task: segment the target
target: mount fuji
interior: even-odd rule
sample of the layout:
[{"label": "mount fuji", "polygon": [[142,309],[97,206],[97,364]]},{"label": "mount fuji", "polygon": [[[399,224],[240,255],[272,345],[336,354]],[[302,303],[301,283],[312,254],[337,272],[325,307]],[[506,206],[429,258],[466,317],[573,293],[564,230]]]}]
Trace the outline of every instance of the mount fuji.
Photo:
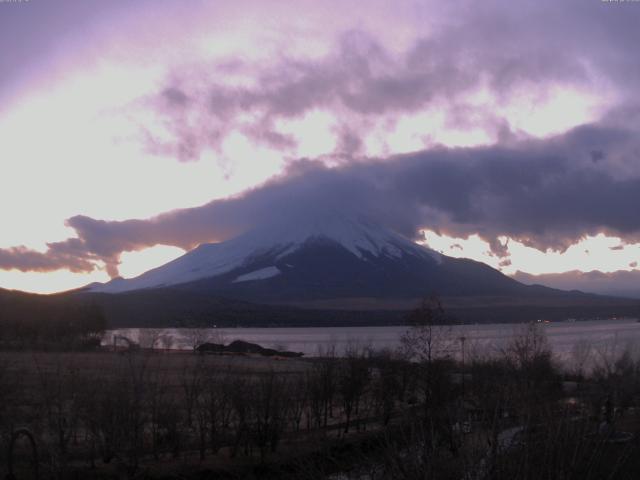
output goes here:
[{"label": "mount fuji", "polygon": [[191,325],[246,326],[375,325],[403,323],[407,310],[414,308],[425,295],[437,294],[441,298],[448,314],[462,322],[509,322],[541,319],[600,318],[623,315],[640,316],[640,306],[637,301],[554,289],[538,285],[525,285],[480,262],[450,257],[431,250],[363,217],[338,213],[321,215],[284,217],[223,242],[201,245],[173,261],[131,279],[116,279],[104,284],[94,284],[70,294],[101,306],[111,326],[187,326]]},{"label": "mount fuji", "polygon": [[361,217],[327,214],[293,219],[282,219],[265,227],[257,228],[231,240],[214,244],[204,244],[171,262],[131,279],[115,279],[105,284],[95,284],[89,287],[90,292],[117,293],[164,288],[170,288],[210,294],[246,301],[274,304],[318,305],[323,302],[351,299],[415,299],[430,293],[449,296],[495,296],[540,294],[540,287],[526,286],[479,262],[448,257],[418,244],[405,237]]}]

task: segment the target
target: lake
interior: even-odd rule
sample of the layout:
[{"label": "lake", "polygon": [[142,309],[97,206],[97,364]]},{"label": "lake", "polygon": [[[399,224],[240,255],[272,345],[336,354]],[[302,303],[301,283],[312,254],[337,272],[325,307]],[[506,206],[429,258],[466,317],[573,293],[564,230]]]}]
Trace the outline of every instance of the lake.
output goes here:
[{"label": "lake", "polygon": [[[376,350],[399,348],[401,337],[408,327],[398,326],[383,327],[236,328],[194,329],[122,329],[108,331],[103,343],[112,344],[114,335],[122,335],[146,347],[154,339],[158,348],[165,346],[176,349],[192,349],[193,345],[208,341],[216,343],[228,343],[237,339],[259,344],[264,347],[301,352],[308,356],[314,356],[333,347],[340,356],[351,346],[371,347]],[[587,354],[592,358],[603,359],[612,358],[628,347],[634,354],[640,351],[640,323],[635,319],[617,319],[588,321],[542,323],[538,326],[546,334],[551,348],[557,358],[563,362],[574,363]],[[440,327],[439,332],[446,341],[446,353],[457,357],[462,353],[463,336],[465,355],[469,358],[475,355],[490,355],[500,352],[514,336],[523,332],[524,324],[475,324]]]}]

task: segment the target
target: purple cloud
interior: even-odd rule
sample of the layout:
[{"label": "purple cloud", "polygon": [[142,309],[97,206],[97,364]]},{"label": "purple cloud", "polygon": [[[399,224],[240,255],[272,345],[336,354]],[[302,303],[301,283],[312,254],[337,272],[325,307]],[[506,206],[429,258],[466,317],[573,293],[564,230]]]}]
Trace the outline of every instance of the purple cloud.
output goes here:
[{"label": "purple cloud", "polygon": [[[77,232],[77,238],[49,245],[49,255],[56,259],[69,259],[69,267],[90,269],[99,259],[107,264],[112,274],[116,273],[120,254],[160,244],[192,248],[200,243],[225,240],[255,227],[284,218],[336,211],[363,215],[405,235],[418,238],[419,229],[426,228],[456,236],[468,236],[476,233],[489,242],[495,255],[505,257],[506,246],[497,237],[506,236],[543,250],[547,248],[563,250],[588,234],[603,232],[621,237],[625,241],[640,241],[640,219],[636,213],[640,200],[640,172],[620,176],[606,164],[611,161],[633,163],[640,144],[633,132],[589,125],[547,140],[526,140],[508,147],[434,149],[412,154],[330,168],[318,161],[298,161],[281,176],[236,197],[213,201],[200,207],[172,211],[150,219],[106,221],[80,216],[70,218],[66,223]],[[593,164],[589,153],[595,146],[607,153],[607,160]],[[3,250],[3,254],[13,257],[33,252]]]},{"label": "purple cloud", "polygon": [[32,271],[37,272],[47,272],[65,269],[79,273],[92,271],[95,267],[93,260],[97,259],[83,248],[78,248],[74,249],[69,247],[76,239],[71,239],[66,242],[64,247],[60,248],[54,244],[49,244],[47,252],[43,253],[28,249],[27,247],[21,246],[4,249],[0,249],[0,269],[7,270],[13,269],[24,272]]},{"label": "purple cloud", "polygon": [[[116,275],[121,253],[160,244],[191,248],[203,242],[224,240],[280,216],[312,215],[317,211],[350,209],[414,238],[422,226],[460,237],[477,233],[490,243],[493,254],[504,258],[507,248],[497,239],[504,235],[538,248],[564,249],[587,234],[606,232],[630,241],[639,240],[640,173],[638,166],[640,116],[638,43],[640,7],[629,1],[614,5],[609,2],[511,2],[491,0],[467,9],[439,3],[439,9],[416,8],[417,15],[432,10],[437,19],[426,36],[417,36],[399,54],[374,33],[359,31],[344,32],[325,56],[312,59],[281,55],[264,65],[234,58],[186,69],[177,62],[171,66],[166,83],[142,102],[171,133],[170,139],[145,130],[145,143],[151,152],[172,155],[182,161],[196,161],[205,149],[219,150],[226,136],[237,130],[256,144],[276,148],[285,158],[296,152],[296,138],[277,129],[280,120],[297,119],[316,109],[328,109],[338,117],[336,156],[345,161],[331,170],[318,161],[297,161],[280,177],[233,198],[214,201],[200,207],[172,211],[150,219],[106,221],[78,215],[67,220],[77,237],[50,244],[45,254],[22,247],[0,249],[0,268],[39,271],[67,268],[73,271],[89,271],[104,263],[111,275]],[[521,139],[504,118],[496,118],[490,108],[465,102],[465,95],[481,87],[497,98],[498,107],[509,102],[512,96],[523,91],[544,101],[555,85],[593,90],[606,86],[613,99],[600,121],[545,140]],[[40,2],[27,2],[19,8],[0,1],[0,41],[12,46],[0,60],[0,70],[10,72],[27,58],[36,63],[53,60],[52,50],[40,53],[41,46],[60,42],[67,24],[94,25],[101,13],[114,12],[105,2],[65,0],[54,6]],[[448,126],[465,129],[477,123],[496,133],[496,146],[459,149],[438,148],[389,158],[361,161],[363,137],[374,121],[389,118],[390,126],[402,116],[436,105],[445,109]],[[251,78],[249,84],[230,85],[226,77],[232,74]],[[23,73],[5,76],[15,84]],[[31,25],[29,36],[23,36],[25,23]]]},{"label": "purple cloud", "polygon": [[[384,118],[394,123],[401,115],[415,113],[435,104],[447,113],[449,126],[465,129],[475,117],[498,137],[509,130],[503,119],[493,117],[493,106],[469,104],[464,95],[482,87],[496,97],[498,104],[508,104],[513,95],[527,94],[544,101],[558,85],[598,91],[609,84],[619,97],[614,103],[621,105],[640,104],[635,86],[640,78],[640,64],[634,50],[640,39],[636,21],[640,8],[573,1],[553,4],[553,15],[545,3],[493,1],[450,12],[445,5],[431,11],[436,18],[448,18],[425,36],[419,36],[401,53],[391,51],[375,33],[354,30],[343,33],[324,57],[312,59],[290,58],[285,53],[266,65],[235,59],[187,69],[175,64],[164,90],[149,99],[150,105],[172,132],[170,140],[148,130],[146,137],[151,150],[174,155],[182,161],[197,160],[205,149],[219,150],[221,142],[232,131],[242,132],[257,144],[272,147],[288,155],[295,154],[296,139],[277,130],[278,120],[296,119],[316,109],[325,109],[334,113],[339,121],[337,154],[360,152],[359,144],[371,122]],[[252,79],[251,86],[230,86],[225,79],[230,72]],[[605,152],[595,149],[589,153],[594,162],[601,161]],[[253,118],[247,125],[247,115]]]}]

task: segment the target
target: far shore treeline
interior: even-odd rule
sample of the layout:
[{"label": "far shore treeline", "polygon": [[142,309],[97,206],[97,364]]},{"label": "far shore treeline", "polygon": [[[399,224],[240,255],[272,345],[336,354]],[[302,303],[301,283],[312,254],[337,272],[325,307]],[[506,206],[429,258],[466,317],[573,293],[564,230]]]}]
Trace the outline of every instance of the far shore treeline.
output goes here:
[{"label": "far shore treeline", "polygon": [[[408,300],[404,309],[366,309],[355,306],[349,309],[334,309],[304,308],[281,304],[258,304],[176,289],[164,288],[115,295],[81,293],[75,294],[84,301],[96,304],[101,307],[110,328],[161,328],[200,327],[304,327],[375,326],[407,325],[409,312],[420,305],[420,299]],[[545,302],[538,298],[524,298],[517,301],[488,303],[492,298],[439,297],[447,313],[447,322],[464,324],[477,323],[519,323],[540,320],[562,321],[572,317],[578,320],[628,317],[640,318],[640,300],[605,297],[584,294],[557,298],[554,302]]]},{"label": "far shore treeline", "polygon": [[[112,328],[170,328],[193,327],[303,327],[407,325],[409,310],[343,310],[307,309],[284,305],[263,305],[182,291],[178,289],[161,289],[117,295],[95,294],[78,291],[52,295],[41,295],[0,289],[0,349],[27,349],[76,350],[98,347],[103,331]],[[442,298],[447,323],[519,323],[540,320],[560,321],[572,318],[579,320],[628,317],[640,318],[640,301],[590,295],[583,295],[578,303],[557,301],[555,305],[537,302],[533,299],[520,299],[521,303],[491,305],[460,303],[460,299]]]},{"label": "far shore treeline", "polygon": [[58,350],[78,350],[96,348],[100,343],[102,334],[107,327],[107,322],[101,307],[92,302],[80,301],[76,298],[62,295],[39,295],[2,291],[0,295],[0,347],[5,350],[16,349],[28,349],[32,348]]}]

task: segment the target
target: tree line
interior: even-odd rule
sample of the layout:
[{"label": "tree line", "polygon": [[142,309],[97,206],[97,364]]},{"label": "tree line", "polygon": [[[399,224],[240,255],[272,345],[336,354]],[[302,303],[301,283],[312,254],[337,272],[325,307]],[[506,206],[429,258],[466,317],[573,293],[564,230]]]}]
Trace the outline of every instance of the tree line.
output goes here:
[{"label": "tree line", "polygon": [[50,349],[65,350],[94,348],[99,345],[102,334],[107,327],[107,323],[101,308],[94,303],[82,302],[68,296],[56,295],[51,296],[26,294],[21,292],[11,292],[1,291],[0,296],[0,348],[5,350],[40,349]]}]

